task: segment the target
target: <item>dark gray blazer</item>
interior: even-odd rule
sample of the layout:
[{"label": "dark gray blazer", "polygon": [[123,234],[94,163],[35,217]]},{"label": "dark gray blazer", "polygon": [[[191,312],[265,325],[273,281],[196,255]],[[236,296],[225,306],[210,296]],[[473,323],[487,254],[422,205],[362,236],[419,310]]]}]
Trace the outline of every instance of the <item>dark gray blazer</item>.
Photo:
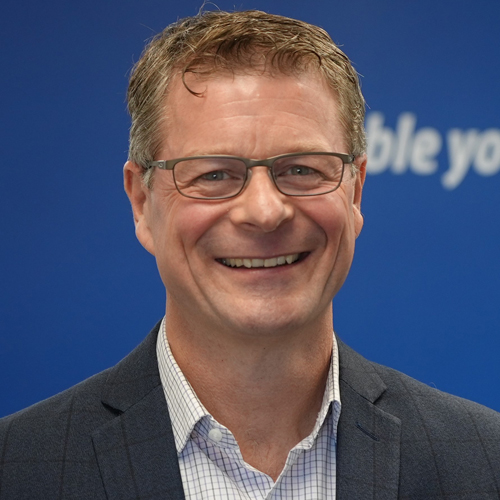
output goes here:
[{"label": "dark gray blazer", "polygon": [[[117,365],[62,393],[18,413],[0,420],[0,500],[44,499],[99,500],[157,499],[182,500],[184,496],[170,421],[157,367],[156,350],[157,325],[143,343]],[[369,362],[339,341],[342,410],[340,419],[337,458],[337,499],[342,500],[389,499],[500,499],[500,414],[474,403],[436,391],[394,370]]]}]

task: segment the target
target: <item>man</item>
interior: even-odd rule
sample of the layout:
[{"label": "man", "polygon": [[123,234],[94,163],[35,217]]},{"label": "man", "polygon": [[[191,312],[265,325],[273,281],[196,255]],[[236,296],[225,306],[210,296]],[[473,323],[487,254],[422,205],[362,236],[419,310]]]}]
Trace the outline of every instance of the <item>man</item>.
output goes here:
[{"label": "man", "polygon": [[360,207],[365,171],[364,104],[356,74],[348,60],[322,29],[290,19],[252,11],[235,13],[209,12],[171,25],[149,45],[135,69],[129,86],[129,107],[132,118],[129,159],[124,168],[124,184],[132,205],[137,238],[155,258],[168,295],[165,316],[138,348],[116,366],[59,395],[3,420],[0,427],[0,499],[254,498],[293,499],[436,498],[491,499],[500,497],[500,416],[481,406],[435,391],[399,373],[364,360],[337,339],[333,333],[331,301],[346,279],[363,222]]}]

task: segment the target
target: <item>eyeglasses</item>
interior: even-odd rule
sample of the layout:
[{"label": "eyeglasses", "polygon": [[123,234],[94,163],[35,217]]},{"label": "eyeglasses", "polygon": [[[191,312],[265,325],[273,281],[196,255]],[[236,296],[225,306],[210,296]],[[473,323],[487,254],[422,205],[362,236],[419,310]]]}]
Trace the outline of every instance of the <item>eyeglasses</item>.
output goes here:
[{"label": "eyeglasses", "polygon": [[172,170],[175,184],[179,193],[189,198],[214,200],[234,197],[242,192],[247,182],[249,169],[258,166],[268,167],[272,179],[276,187],[281,193],[291,196],[314,196],[329,193],[336,190],[341,184],[345,165],[354,163],[355,156],[349,154],[320,152],[285,154],[262,160],[256,160],[233,156],[217,155],[194,156],[169,160],[152,161],[147,164],[147,168],[157,167],[161,169]]}]

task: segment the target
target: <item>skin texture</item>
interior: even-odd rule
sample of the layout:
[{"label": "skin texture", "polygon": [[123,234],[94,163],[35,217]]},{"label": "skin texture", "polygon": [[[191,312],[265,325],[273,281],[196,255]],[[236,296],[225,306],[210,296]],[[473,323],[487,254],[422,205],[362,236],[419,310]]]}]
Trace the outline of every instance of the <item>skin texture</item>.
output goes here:
[{"label": "skin texture", "polygon": [[[203,201],[183,197],[176,191],[171,171],[156,170],[153,190],[142,186],[139,167],[129,162],[125,166],[125,188],[131,200],[138,239],[156,258],[159,271],[168,293],[166,312],[167,336],[176,360],[206,408],[235,435],[246,461],[276,479],[281,471],[290,449],[311,432],[323,395],[332,346],[332,320],[331,301],[344,282],[352,261],[355,241],[363,225],[360,206],[366,159],[360,156],[356,161],[361,173],[353,177],[347,167],[341,187],[333,193],[314,197],[287,197],[277,191],[265,167],[254,167],[245,190],[237,197],[229,200]],[[320,151],[348,153],[338,116],[335,97],[318,76],[270,76],[251,74],[215,75],[208,80],[188,82],[194,90],[203,92],[202,98],[191,95],[177,78],[166,100],[163,147],[157,159],[169,159],[202,154],[228,154],[260,159],[291,152]],[[216,258],[267,258],[307,252],[306,258],[294,264],[272,268],[250,269],[224,267]]]}]

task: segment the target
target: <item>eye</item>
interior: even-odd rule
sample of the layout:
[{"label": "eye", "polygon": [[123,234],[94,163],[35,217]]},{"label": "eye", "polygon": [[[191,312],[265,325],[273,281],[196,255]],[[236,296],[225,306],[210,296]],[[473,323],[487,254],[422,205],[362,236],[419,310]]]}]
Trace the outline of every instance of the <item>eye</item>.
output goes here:
[{"label": "eye", "polygon": [[314,168],[299,164],[295,164],[297,165],[292,165],[284,166],[281,172],[276,172],[280,176],[295,176],[297,177],[302,176],[306,176],[318,174],[318,171]]},{"label": "eye", "polygon": [[216,170],[204,174],[200,176],[200,180],[201,179],[209,181],[217,181],[226,180],[230,178],[230,177],[227,172],[226,172],[222,170]]},{"label": "eye", "polygon": [[284,175],[295,175],[300,176],[309,175],[315,172],[314,171],[313,169],[309,167],[301,165],[291,166],[286,172],[285,170]]}]

